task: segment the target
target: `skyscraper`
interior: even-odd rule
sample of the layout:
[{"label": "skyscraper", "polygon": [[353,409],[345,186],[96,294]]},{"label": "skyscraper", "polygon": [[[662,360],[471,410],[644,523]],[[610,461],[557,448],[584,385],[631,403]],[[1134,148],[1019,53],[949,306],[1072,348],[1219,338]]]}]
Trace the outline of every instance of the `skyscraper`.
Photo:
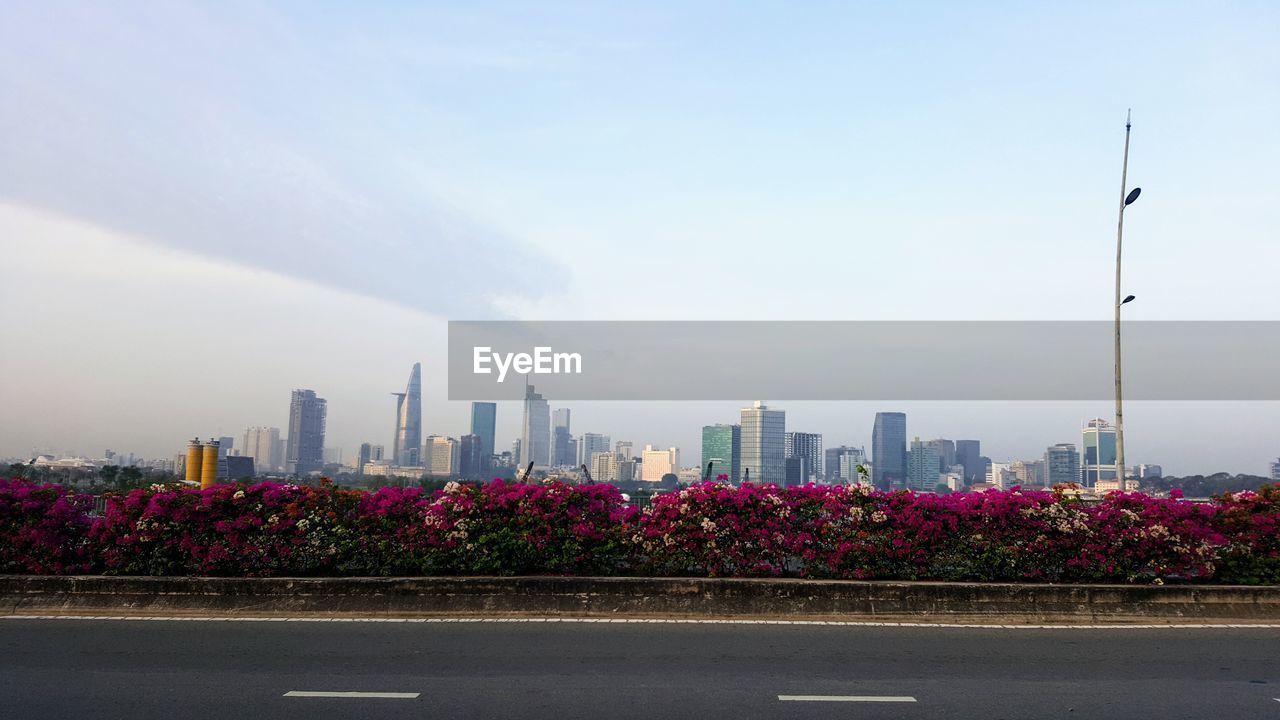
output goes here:
[{"label": "skyscraper", "polygon": [[570,408],[559,408],[553,412],[552,464],[558,466],[576,465],[576,452],[571,452],[576,448],[570,430]]},{"label": "skyscraper", "polygon": [[1271,463],[1271,468],[1270,479],[1274,481],[1280,481],[1280,457],[1278,457],[1275,462]]},{"label": "skyscraper", "polygon": [[1080,466],[1080,457],[1075,445],[1070,443],[1059,443],[1047,448],[1045,454],[1046,484],[1050,487],[1060,484],[1070,483],[1078,485],[1081,481]]},{"label": "skyscraper", "polygon": [[458,475],[464,480],[483,480],[487,471],[481,461],[481,439],[473,434],[467,434],[459,438],[459,462]]},{"label": "skyscraper", "polygon": [[1083,436],[1082,445],[1083,449],[1082,466],[1085,487],[1095,487],[1099,480],[1117,480],[1116,428],[1105,420],[1098,418],[1088,422],[1082,432]]},{"label": "skyscraper", "polygon": [[577,464],[591,466],[594,461],[594,456],[598,453],[610,451],[610,436],[593,433],[586,433],[577,440]]},{"label": "skyscraper", "polygon": [[877,489],[892,489],[905,483],[907,466],[906,415],[900,412],[878,412],[875,417],[872,442],[872,482]]},{"label": "skyscraper", "polygon": [[397,397],[396,426],[393,442],[393,464],[406,467],[415,467],[420,465],[419,455],[422,442],[421,431],[422,414],[421,409],[421,363],[415,363],[412,368],[405,393],[392,393]]},{"label": "skyscraper", "polygon": [[802,479],[801,484],[808,482],[811,477],[822,479],[824,458],[821,434],[798,432],[791,432],[785,434],[784,451],[785,457],[799,457],[805,459],[803,471],[806,475]]},{"label": "skyscraper", "polygon": [[701,457],[701,467],[704,473],[708,463],[712,463],[712,470],[710,480],[715,480],[721,475],[727,476],[730,483],[736,484],[740,482],[741,446],[741,427],[737,425],[716,424],[704,426],[702,432]]},{"label": "skyscraper", "polygon": [[282,459],[278,453],[280,445],[280,432],[278,428],[270,427],[251,427],[246,430],[242,442],[242,454],[254,458],[256,469],[261,472],[278,471],[282,466]]},{"label": "skyscraper", "polygon": [[910,445],[907,468],[907,476],[906,480],[908,489],[918,492],[930,492],[934,490],[940,481],[940,462],[937,449],[933,444],[921,442],[917,436]]},{"label": "skyscraper", "polygon": [[327,402],[310,389],[299,389],[292,392],[286,452],[286,473],[298,475],[304,475],[322,470],[324,461],[323,455],[327,409]]},{"label": "skyscraper", "polygon": [[937,452],[939,459],[940,472],[949,470],[953,465],[957,464],[957,458],[956,445],[952,440],[946,439],[934,439],[925,442]]},{"label": "skyscraper", "polygon": [[496,403],[490,402],[473,402],[471,406],[471,420],[470,433],[479,438],[480,471],[486,475],[492,468],[495,451],[496,419]]},{"label": "skyscraper", "polygon": [[741,467],[744,481],[760,484],[772,483],[782,485],[785,481],[785,411],[768,408],[762,401],[756,401],[752,407],[742,409],[740,413],[741,439]]},{"label": "skyscraper", "polygon": [[518,463],[522,468],[530,462],[539,467],[547,467],[551,460],[551,432],[549,403],[530,385],[526,385],[521,440],[521,456]]},{"label": "skyscraper", "polygon": [[364,466],[372,461],[372,445],[368,442],[360,444],[356,462],[355,474],[358,476],[364,476]]},{"label": "skyscraper", "polygon": [[964,467],[964,483],[969,484],[985,481],[986,468],[981,456],[980,441],[976,440],[959,440],[955,441],[956,463]]},{"label": "skyscraper", "polygon": [[864,448],[858,447],[839,446],[841,447],[826,449],[824,453],[824,477],[828,482],[851,483],[857,483],[862,481],[856,467],[869,464]]}]

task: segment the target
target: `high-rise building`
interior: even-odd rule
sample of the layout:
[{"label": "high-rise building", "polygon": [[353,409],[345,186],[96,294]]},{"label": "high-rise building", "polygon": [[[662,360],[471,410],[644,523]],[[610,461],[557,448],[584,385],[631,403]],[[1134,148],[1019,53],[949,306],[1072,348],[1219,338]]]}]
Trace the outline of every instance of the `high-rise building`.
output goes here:
[{"label": "high-rise building", "polygon": [[655,448],[651,445],[646,445],[642,457],[642,473],[641,480],[647,482],[659,482],[666,474],[677,474],[680,468],[678,448],[673,447],[663,450]]},{"label": "high-rise building", "polygon": [[496,421],[496,403],[490,402],[472,402],[471,407],[471,417],[470,434],[477,436],[480,440],[481,471],[487,475],[493,465],[493,457],[495,453]]},{"label": "high-rise building", "polygon": [[395,432],[393,440],[393,463],[400,466],[415,467],[420,465],[419,453],[422,444],[421,429],[422,418],[421,401],[421,363],[414,363],[404,393],[394,393],[397,399]]},{"label": "high-rise building", "polygon": [[270,427],[250,427],[245,432],[242,440],[242,454],[254,458],[256,469],[260,472],[267,472],[278,471],[282,469],[282,458],[277,454],[280,447],[280,432],[278,428]]},{"label": "high-rise building", "polygon": [[802,457],[806,461],[803,471],[807,473],[800,484],[808,483],[811,478],[821,479],[823,475],[823,463],[824,459],[821,434],[798,432],[789,432],[785,434],[784,449],[784,457]]},{"label": "high-rise building", "polygon": [[234,438],[227,436],[222,436],[218,438],[219,446],[219,459],[221,460],[225,459],[228,455],[236,454],[237,455],[241,453],[233,453],[234,445]]},{"label": "high-rise building", "polygon": [[322,470],[324,461],[323,451],[324,447],[327,407],[327,401],[318,397],[314,391],[307,389],[299,389],[292,392],[286,450],[286,472],[292,475],[305,475]]},{"label": "high-rise building", "polygon": [[624,459],[633,459],[636,457],[634,451],[633,443],[629,441],[620,441],[622,440],[616,442],[614,448],[616,452],[622,455]]},{"label": "high-rise building", "polygon": [[1280,481],[1280,457],[1278,457],[1275,462],[1271,463],[1271,468],[1270,479],[1274,481]]},{"label": "high-rise building", "polygon": [[576,459],[575,444],[570,429],[570,418],[571,414],[569,408],[558,408],[553,412],[552,423],[553,428],[552,439],[552,456],[551,465],[562,466],[576,465]]},{"label": "high-rise building", "polygon": [[1010,469],[1016,479],[1017,483],[1023,487],[1044,486],[1046,479],[1046,465],[1043,459],[1016,461],[1010,464]]},{"label": "high-rise building", "polygon": [[551,461],[551,432],[549,403],[536,391],[532,385],[527,385],[526,390],[522,423],[520,466],[525,466],[532,461],[536,467],[548,467]]},{"label": "high-rise building", "polygon": [[859,447],[840,446],[826,449],[824,453],[824,477],[827,482],[847,484],[861,482],[861,477],[858,472],[858,466],[865,466],[869,464],[864,448]]},{"label": "high-rise building", "polygon": [[955,463],[963,467],[964,481],[966,485],[985,481],[986,468],[982,458],[979,440],[956,440],[955,445],[956,454]]},{"label": "high-rise building", "polygon": [[1084,486],[1092,488],[1101,480],[1117,480],[1116,429],[1106,420],[1099,418],[1088,422],[1083,430],[1083,450],[1082,465]]},{"label": "high-rise building", "polygon": [[987,482],[1000,489],[1007,489],[1018,483],[1018,479],[1012,468],[1012,463],[1001,462],[1001,463],[994,462],[989,465],[988,471]]},{"label": "high-rise building", "polygon": [[933,492],[940,481],[940,462],[937,449],[934,445],[922,442],[917,436],[911,443],[908,456],[906,481],[908,489],[918,492]]},{"label": "high-rise building", "polygon": [[1080,464],[1080,457],[1075,445],[1070,443],[1059,443],[1047,448],[1044,457],[1046,476],[1046,485],[1050,487],[1065,483],[1077,484],[1081,483]]},{"label": "high-rise building", "polygon": [[756,401],[752,407],[742,409],[740,413],[741,441],[741,458],[742,480],[758,484],[783,484],[785,480],[785,411],[768,408],[763,402]]},{"label": "high-rise building", "polygon": [[458,474],[460,467],[460,442],[452,438],[432,435],[427,438],[423,451],[423,465],[427,474],[436,477],[450,477]]},{"label": "high-rise building", "polygon": [[737,425],[718,424],[705,426],[702,430],[701,459],[701,468],[704,473],[709,462],[712,466],[710,480],[717,480],[720,475],[726,475],[730,483],[736,484],[740,482],[741,444],[741,427]]},{"label": "high-rise building", "polygon": [[360,444],[356,462],[356,470],[355,474],[358,476],[364,476],[364,466],[372,461],[372,445],[368,442]]},{"label": "high-rise building", "polygon": [[957,459],[956,444],[952,440],[946,439],[933,439],[925,442],[937,452],[939,457],[940,471],[948,471],[952,466],[957,464]]},{"label": "high-rise building", "polygon": [[607,483],[614,483],[619,481],[619,475],[618,466],[621,459],[617,453],[609,451],[600,451],[594,453],[586,464],[590,467],[591,475],[596,482]]},{"label": "high-rise building", "polygon": [[1149,479],[1160,478],[1164,475],[1161,465],[1144,463],[1137,466],[1137,477],[1140,479]]},{"label": "high-rise building", "polygon": [[482,440],[474,434],[467,434],[459,438],[459,464],[458,475],[464,480],[486,480],[487,469],[482,461]]},{"label": "high-rise building", "polygon": [[593,433],[586,433],[577,440],[577,465],[592,465],[596,454],[610,451],[610,436]]},{"label": "high-rise building", "polygon": [[872,480],[875,487],[881,489],[891,489],[902,486],[906,482],[907,452],[906,415],[900,412],[878,412],[875,417],[872,441]]},{"label": "high-rise building", "polygon": [[804,456],[787,456],[785,459],[785,477],[782,486],[799,486],[807,484],[811,475],[808,464],[808,458]]}]

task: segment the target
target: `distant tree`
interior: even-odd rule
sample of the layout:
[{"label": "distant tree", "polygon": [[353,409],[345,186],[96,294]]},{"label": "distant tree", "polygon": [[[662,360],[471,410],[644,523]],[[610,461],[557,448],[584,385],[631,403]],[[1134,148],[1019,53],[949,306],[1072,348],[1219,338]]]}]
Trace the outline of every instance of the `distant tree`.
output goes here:
[{"label": "distant tree", "polygon": [[137,487],[141,482],[143,477],[143,473],[141,469],[135,466],[126,466],[119,469],[115,479],[115,485],[120,490],[125,490],[133,487]]},{"label": "distant tree", "polygon": [[1182,490],[1185,496],[1191,498],[1206,498],[1227,493],[1233,493],[1248,490],[1256,490],[1265,485],[1271,484],[1275,481],[1261,476],[1243,474],[1233,475],[1224,471],[1207,476],[1197,475],[1178,477],[1147,478],[1141,481],[1141,489],[1163,493],[1175,488]]},{"label": "distant tree", "polygon": [[952,491],[949,485],[945,483],[938,483],[935,487],[934,492],[939,495],[949,495]]},{"label": "distant tree", "polygon": [[121,470],[120,466],[107,464],[102,467],[98,470],[98,476],[104,485],[110,485],[114,484]]}]

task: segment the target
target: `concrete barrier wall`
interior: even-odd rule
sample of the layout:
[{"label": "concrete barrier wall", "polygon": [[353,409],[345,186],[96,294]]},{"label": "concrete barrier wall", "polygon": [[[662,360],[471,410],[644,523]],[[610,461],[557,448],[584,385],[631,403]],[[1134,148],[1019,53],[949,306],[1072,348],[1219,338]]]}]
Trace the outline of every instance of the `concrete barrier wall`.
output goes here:
[{"label": "concrete barrier wall", "polygon": [[101,615],[389,617],[641,617],[790,619],[878,621],[1012,623],[1107,622],[1123,623],[1280,622],[1280,587],[981,584],[975,583],[883,582],[744,579],[528,577],[504,578],[286,578],[268,579],[81,576],[75,577],[0,576],[0,615]]}]

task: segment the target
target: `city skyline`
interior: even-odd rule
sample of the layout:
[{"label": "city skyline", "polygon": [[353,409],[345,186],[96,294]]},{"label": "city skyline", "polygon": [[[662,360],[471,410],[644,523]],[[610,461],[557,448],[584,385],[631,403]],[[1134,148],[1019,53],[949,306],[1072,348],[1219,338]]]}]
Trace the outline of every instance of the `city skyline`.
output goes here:
[{"label": "city skyline", "polygon": [[[960,438],[949,440],[944,439],[947,435],[956,438],[957,432],[928,432],[926,444],[934,443],[942,439],[953,444],[952,454],[957,464],[965,464],[966,446],[970,446],[971,452],[978,453],[994,462],[1015,463],[1025,460],[1041,460],[1048,462],[1049,457],[1048,452],[1061,445],[1072,445],[1076,447],[1078,467],[1084,470],[1088,467],[1089,437],[1093,424],[1101,421],[1102,427],[1113,434],[1114,429],[1105,418],[1093,418],[1080,421],[1073,434],[1062,435],[1055,441],[1048,440],[1037,449],[1032,447],[1005,453],[981,451],[982,443],[989,443],[997,447],[1006,447],[998,438],[973,440]],[[477,436],[479,447],[483,447],[486,423],[493,427],[496,438],[494,444],[496,452],[500,454],[507,445],[502,441],[504,436],[495,429],[503,425],[497,421],[504,416],[501,410],[505,405],[518,420],[524,403],[503,402],[499,403],[485,402],[473,402],[466,405],[473,408],[470,422],[462,427],[449,429],[444,432],[435,432],[433,428],[419,447],[420,452],[426,449],[426,443],[435,438],[447,438],[455,442],[468,435]],[[1258,468],[1239,468],[1227,467],[1205,470],[1182,470],[1167,461],[1161,462],[1152,462],[1161,459],[1142,456],[1132,460],[1129,464],[1136,474],[1143,465],[1151,465],[1158,468],[1163,467],[1165,475],[1206,475],[1218,472],[1228,472],[1234,474],[1251,474],[1265,477],[1274,472],[1275,456],[1264,458],[1260,461]],[[324,437],[327,424],[327,400],[311,390],[295,390],[293,404],[289,413],[285,413],[287,426],[293,414],[301,407],[306,406],[310,407],[310,433],[314,436],[317,432],[315,428],[318,421],[319,437]],[[684,432],[680,436],[696,437],[696,441],[651,443],[641,440],[640,446],[647,445],[680,448],[687,452],[692,453],[694,448],[701,448],[707,427],[719,425],[727,427],[731,425],[723,422],[723,418],[718,416],[710,422],[699,425],[690,432]],[[874,428],[863,437],[857,437],[854,429],[842,434],[827,446],[832,448],[850,445],[855,447],[862,446],[871,449],[865,460],[870,463],[874,455]],[[33,454],[52,454],[67,457],[96,458],[100,455],[95,452],[79,452],[70,448],[56,449],[51,446],[33,448],[27,452],[0,456],[16,459],[26,459]],[[548,454],[552,451],[551,442],[553,436],[551,424],[551,416],[567,419],[573,406],[557,406],[553,412],[553,404],[536,393],[532,393],[535,404],[546,409],[548,430]],[[251,445],[250,433],[274,431],[279,432],[275,427],[251,426],[246,430],[242,428],[233,435],[225,435],[221,437],[224,445],[230,440],[243,446]],[[130,448],[130,455],[150,461],[157,460],[172,460],[176,452],[140,453]],[[575,448],[585,435],[604,439],[607,445],[611,434],[588,431],[572,434],[570,439]],[[365,445],[380,447],[382,443],[371,440],[364,440],[345,447],[346,451],[353,457],[358,456],[360,446]],[[283,459],[288,454],[287,437],[278,437],[278,452]],[[344,446],[325,442],[320,449],[327,453],[331,451],[344,451]],[[586,464],[590,469],[591,465],[589,457],[584,458],[581,449],[577,454],[577,462],[564,464],[575,465]],[[520,422],[517,421],[510,438],[518,443],[521,438]],[[787,448],[795,431],[787,430],[783,433],[783,447]],[[916,436],[916,431],[911,423],[910,413],[904,413],[908,415],[906,429],[911,436]],[[1106,463],[1099,463],[1103,469],[1100,474],[1101,480],[1114,479],[1106,471]],[[904,447],[903,474],[906,475],[906,464],[910,459],[909,448]],[[628,434],[643,438],[658,434],[642,431]],[[885,411],[877,411],[874,416],[886,415],[893,416],[901,413]],[[812,433],[801,431],[802,435],[816,435],[821,444],[823,433]],[[756,408],[748,407],[738,409],[736,415]],[[474,407],[482,408],[481,414],[478,419],[474,413]],[[236,448],[236,454],[251,455],[240,448]],[[982,482],[981,478],[970,476],[968,480],[974,482]],[[827,472],[820,473],[809,473],[817,477],[825,477]],[[718,403],[682,403],[689,405],[705,405]],[[1114,458],[1114,450],[1103,459]],[[897,405],[924,404],[928,403],[900,403]],[[785,415],[787,408],[776,408]],[[627,441],[629,445],[635,446],[637,441]],[[796,405],[812,405],[815,403],[796,403]],[[833,405],[842,403],[818,403],[822,405]],[[1100,475],[1096,473],[1091,476],[1096,480]],[[261,469],[265,470],[270,465],[261,465]],[[287,466],[287,460],[281,459],[281,463]],[[697,454],[690,454],[690,458],[700,456]],[[705,459],[700,466],[705,469]],[[511,425],[510,417],[505,425]],[[121,447],[121,443],[115,443],[115,447]],[[307,405],[307,403],[318,403],[318,405]],[[520,466],[527,465],[526,459]],[[477,427],[481,428],[481,432],[477,433]],[[581,403],[589,406],[594,403]],[[715,474],[721,474],[718,468]],[[694,467],[687,463],[686,467]],[[593,450],[600,451],[601,447]],[[704,449],[701,456],[705,456]],[[788,428],[791,424],[785,423]]]},{"label": "city skyline", "polygon": [[[0,164],[0,243],[15,272],[0,287],[0,334],[21,349],[0,355],[0,455],[21,457],[38,448],[167,456],[193,434],[239,437],[247,426],[286,427],[282,398],[293,388],[312,387],[330,402],[327,441],[350,457],[363,441],[387,445],[388,393],[413,362],[423,362],[425,432],[464,435],[470,404],[443,399],[447,319],[1106,320],[1111,316],[1116,194],[1125,110],[1134,108],[1130,180],[1144,191],[1125,223],[1126,320],[1280,319],[1272,267],[1280,266],[1277,149],[1268,139],[1280,111],[1274,80],[1280,7],[1247,2],[1206,11],[1194,4],[1136,3],[1114,9],[1107,24],[1081,6],[749,6],[729,15],[708,6],[626,8],[618,15],[555,5],[526,9],[516,32],[504,7],[385,6],[378,12],[214,5],[201,12],[126,2],[61,11],[52,3],[14,3],[0,9]],[[1112,415],[1107,403],[795,403],[771,397],[797,429],[822,434],[827,445],[867,445],[875,412],[905,410],[921,437],[980,437],[991,458],[1033,457],[1049,444],[1075,440],[1080,422]],[[1125,458],[1184,473],[1265,472],[1280,436],[1280,403],[1126,403]],[[734,422],[747,398],[718,404],[573,404],[575,427],[662,446],[696,447],[701,425]],[[519,413],[502,408],[499,447],[519,436]],[[785,291],[743,291],[759,282]]]}]

